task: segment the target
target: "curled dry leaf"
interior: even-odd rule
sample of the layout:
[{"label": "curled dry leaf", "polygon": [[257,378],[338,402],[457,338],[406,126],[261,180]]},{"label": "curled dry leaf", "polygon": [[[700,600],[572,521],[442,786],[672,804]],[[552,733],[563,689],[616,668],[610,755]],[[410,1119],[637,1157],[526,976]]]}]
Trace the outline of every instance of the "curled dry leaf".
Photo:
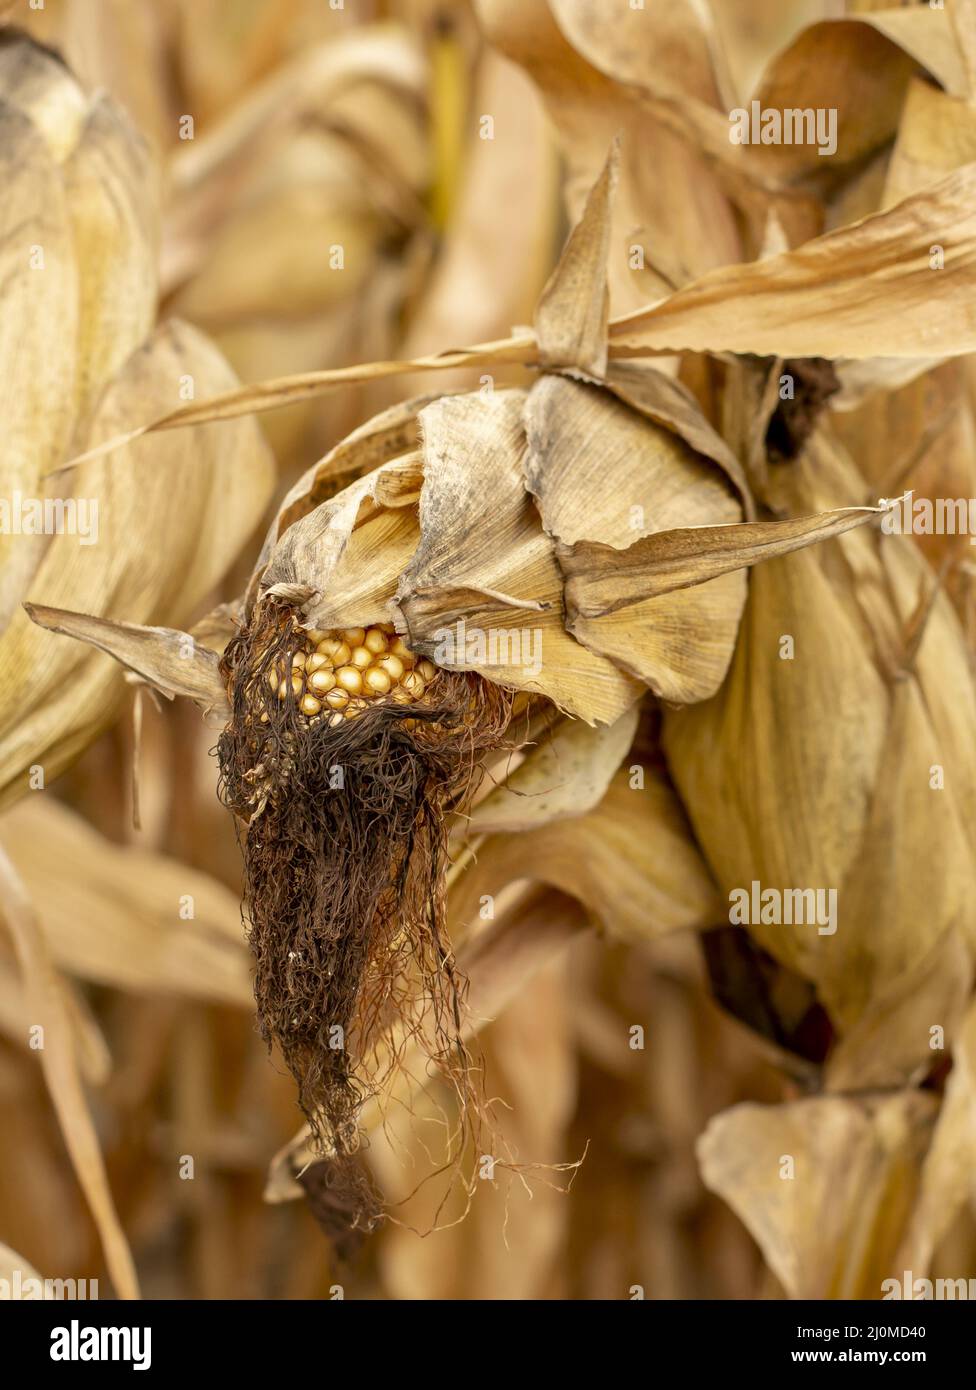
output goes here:
[{"label": "curled dry leaf", "polygon": [[219,658],[216,652],[202,646],[188,633],[173,629],[118,622],[29,603],[24,605],[27,615],[40,627],[85,641],[112,656],[125,667],[147,681],[158,691],[169,698],[179,695],[192,699],[207,712],[225,721],[229,713],[225,688],[218,671]]},{"label": "curled dry leaf", "polygon": [[976,1188],[973,1181],[972,1157],[976,1144],[976,1008],[971,1004],[953,1048],[953,1069],[946,1084],[943,1102],[922,1167],[919,1194],[904,1241],[900,1259],[893,1261],[892,1274],[898,1275],[906,1269],[922,1274],[928,1271],[939,1242],[947,1235],[962,1209],[976,1201]]},{"label": "curled dry leaf", "polygon": [[550,733],[542,735],[539,743],[516,769],[508,774],[474,810],[466,823],[469,834],[522,833],[550,823],[589,813],[596,808],[632,743],[638,726],[639,708],[635,705],[610,726],[594,729],[580,721],[562,720]]},{"label": "curled dry leaf", "polygon": [[[96,833],[78,816],[49,798],[33,796],[7,812],[2,821],[3,842],[27,888],[56,966],[76,978],[146,995],[179,996],[248,1008],[252,1003],[249,964],[236,895],[204,873],[147,850],[115,846]],[[186,916],[187,904],[192,904],[192,917]]]},{"label": "curled dry leaf", "polygon": [[[42,608],[72,608],[95,615],[105,613],[150,626],[191,615],[233,560],[266,505],[272,481],[272,463],[255,425],[247,423],[238,428],[135,443],[110,460],[88,464],[74,474],[75,497],[97,499],[97,542],[85,546],[70,534],[54,536],[28,590],[29,600]],[[43,763],[48,778],[57,774],[117,711],[123,689],[115,669],[77,644],[52,642],[23,612],[13,619],[4,637],[4,681],[0,682],[0,751],[5,802],[25,791],[24,773],[30,764]],[[133,355],[103,395],[90,430],[94,437],[117,434],[119,424],[145,412],[147,403],[169,399],[187,373],[200,388],[230,380],[229,371],[215,350],[197,331],[175,322],[158,331],[150,344]],[[200,518],[195,526],[186,525],[184,508]]]},{"label": "curled dry leaf", "polygon": [[478,845],[476,857],[453,873],[448,907],[455,932],[478,919],[484,894],[497,894],[504,886],[522,879],[543,882],[575,897],[608,935],[639,942],[674,931],[712,926],[724,914],[714,884],[690,833],[678,800],[662,775],[645,767],[643,785],[638,785],[629,768],[618,770],[602,800],[589,813],[515,834],[490,836]]},{"label": "curled dry leaf", "polygon": [[57,972],[51,961],[48,945],[22,882],[4,849],[0,849],[0,875],[4,890],[4,916],[31,1000],[34,1019],[44,1030],[44,1046],[38,1054],[51,1099],[76,1174],[97,1228],[109,1273],[119,1297],[128,1300],[139,1298],[139,1287],[134,1262],[113,1201],[95,1126],[87,1103],[75,1053],[74,1031]]},{"label": "curled dry leaf", "polygon": [[[715,270],[665,300],[610,323],[611,347],[625,354],[678,351],[726,351],[788,357],[862,358],[875,356],[880,342],[889,357],[950,356],[974,351],[976,334],[966,310],[976,272],[976,216],[973,212],[976,164],[970,164],[886,210],[812,240],[798,248],[754,263]],[[944,269],[933,258],[933,244],[944,250]]]},{"label": "curled dry leaf", "polygon": [[589,193],[580,218],[571,231],[557,266],[542,292],[536,311],[535,327],[539,348],[539,360],[542,366],[571,368],[590,376],[602,377],[607,367],[607,328],[609,313],[609,293],[606,280],[610,235],[610,214],[618,167],[618,147],[615,139],[602,172]]},{"label": "curled dry leaf", "polygon": [[[931,954],[957,930],[971,956],[976,939],[967,835],[976,789],[976,693],[962,634],[946,596],[933,592],[925,563],[907,539],[859,529],[838,537],[835,547],[803,551],[755,568],[729,679],[714,700],[665,715],[664,745],[673,777],[728,904],[737,889],[751,896],[745,927],[775,957],[812,981],[840,1034],[882,1026],[893,991],[908,990],[909,971],[931,980]],[[791,500],[795,508],[845,502],[865,485],[830,435],[822,429],[786,473],[777,473],[780,501]],[[752,884],[768,889],[818,888],[825,913],[833,893],[833,916],[819,925],[786,926],[752,912]],[[930,1056],[926,1035],[905,1036],[899,1055],[906,1079]],[[949,1008],[957,986],[943,971],[944,1007]],[[944,764],[954,770],[943,788],[935,774]]]},{"label": "curled dry leaf", "polygon": [[[397,601],[412,645],[440,664],[475,670],[503,684],[545,696],[568,712],[591,721],[609,722],[620,716],[639,695],[639,686],[604,659],[587,650],[565,631],[562,606],[562,581],[551,546],[525,487],[523,461],[526,445],[522,416],[524,392],[499,390],[486,395],[445,398],[422,410],[424,480],[420,503],[421,543],[399,586]],[[483,652],[467,647],[465,629],[481,635]],[[453,634],[453,657],[444,649]]]},{"label": "curled dry leaf", "polygon": [[861,1097],[820,1097],[774,1106],[742,1104],[713,1118],[698,1143],[699,1164],[706,1185],[721,1196],[742,1219],[761,1248],[766,1261],[789,1298],[880,1299],[883,1280],[892,1274],[894,1259],[918,1190],[919,1168],[939,1106],[933,1096],[919,1092],[898,1092]]},{"label": "curled dry leaf", "polygon": [[[108,96],[87,97],[60,60],[20,34],[0,34],[0,145],[17,166],[4,203],[10,225],[0,229],[0,323],[0,360],[9,429],[3,476],[8,505],[33,508],[35,534],[18,518],[3,528],[0,603],[4,623],[0,687],[0,800],[7,804],[26,790],[26,769],[41,763],[48,778],[55,776],[116,713],[123,685],[116,670],[78,644],[53,644],[18,607],[24,596],[46,606],[112,613],[148,623],[187,618],[231,562],[266,504],[272,481],[270,458],[252,423],[229,435],[187,438],[173,449],[143,446],[108,465],[79,468],[61,495],[47,476],[71,452],[173,402],[188,385],[206,393],[232,384],[226,364],[197,331],[173,322],[151,336],[155,305],[156,202],[153,168],[142,141]],[[36,525],[36,514],[46,510],[59,519],[57,527]]]}]

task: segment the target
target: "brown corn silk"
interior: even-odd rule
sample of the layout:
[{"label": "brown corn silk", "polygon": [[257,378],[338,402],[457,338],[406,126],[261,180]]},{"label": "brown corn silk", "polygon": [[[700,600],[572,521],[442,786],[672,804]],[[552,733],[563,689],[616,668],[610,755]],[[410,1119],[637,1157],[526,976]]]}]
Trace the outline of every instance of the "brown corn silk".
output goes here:
[{"label": "brown corn silk", "polygon": [[[242,837],[248,934],[255,961],[255,993],[259,1029],[268,1046],[276,1045],[297,1082],[300,1105],[328,1165],[336,1202],[355,1213],[350,1224],[370,1224],[378,1209],[363,1166],[354,1161],[362,1140],[357,1114],[395,1064],[403,1047],[373,1051],[373,1044],[399,1022],[398,1038],[425,1037],[429,1058],[469,1102],[474,1100],[469,1054],[461,1040],[463,987],[444,928],[443,875],[448,812],[462,803],[479,774],[480,755],[500,742],[510,719],[511,696],[476,674],[440,671],[423,701],[408,706],[380,702],[337,724],[304,718],[292,693],[280,700],[268,677],[284,678],[306,637],[291,607],[268,598],[228,646],[221,664],[229,689],[232,716],[218,743],[221,798],[246,825]],[[475,1124],[478,1104],[463,1106]]]}]

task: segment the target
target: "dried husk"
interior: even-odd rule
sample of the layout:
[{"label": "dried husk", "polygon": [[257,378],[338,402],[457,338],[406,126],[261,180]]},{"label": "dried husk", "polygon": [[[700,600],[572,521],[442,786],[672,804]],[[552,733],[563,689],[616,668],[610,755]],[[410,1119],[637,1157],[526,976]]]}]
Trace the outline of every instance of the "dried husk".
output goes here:
[{"label": "dried husk", "polygon": [[116,457],[49,478],[71,451],[125,430],[133,421],[174,403],[186,381],[203,394],[228,387],[234,379],[216,350],[193,328],[173,321],[153,333],[157,209],[153,168],[144,144],[119,108],[104,94],[88,97],[58,58],[20,35],[0,35],[3,147],[18,167],[4,203],[11,224],[0,238],[0,254],[10,271],[2,277],[0,356],[10,431],[3,476],[7,498],[96,500],[99,530],[89,545],[72,535],[3,535],[0,604],[4,624],[0,686],[0,800],[6,805],[27,790],[27,769],[40,765],[47,780],[57,775],[116,713],[124,686],[116,669],[76,643],[53,643],[18,607],[24,596],[49,607],[115,614],[148,624],[187,621],[235,557],[266,504],[272,485],[272,461],[253,422],[222,435],[198,433],[161,449],[152,441]]},{"label": "dried husk", "polygon": [[[756,567],[729,678],[715,699],[665,716],[664,743],[671,773],[724,895],[758,881],[764,889],[818,888],[837,892],[837,933],[820,934],[816,926],[749,922],[747,929],[772,955],[813,982],[841,1037],[890,1011],[893,996],[912,1009],[911,979],[956,932],[970,960],[976,940],[970,836],[976,784],[976,698],[972,669],[958,621],[928,568],[908,539],[860,529],[821,547]],[[803,453],[771,474],[777,505],[796,508],[854,501],[865,485],[825,427],[814,433]],[[900,1063],[906,1077],[930,1058],[927,1033],[920,1029],[906,1039]],[[950,1011],[957,981],[942,976],[943,1008]],[[780,659],[784,637],[794,642],[793,659]],[[944,767],[944,787],[939,789],[935,767]]]},{"label": "dried husk", "polygon": [[713,1118],[698,1142],[699,1161],[706,1186],[723,1197],[748,1227],[787,1297],[812,1299],[881,1298],[883,1280],[902,1271],[895,1258],[918,1191],[920,1165],[939,1108],[934,1097],[916,1090],[851,1097],[816,1097],[777,1106],[742,1104]]}]

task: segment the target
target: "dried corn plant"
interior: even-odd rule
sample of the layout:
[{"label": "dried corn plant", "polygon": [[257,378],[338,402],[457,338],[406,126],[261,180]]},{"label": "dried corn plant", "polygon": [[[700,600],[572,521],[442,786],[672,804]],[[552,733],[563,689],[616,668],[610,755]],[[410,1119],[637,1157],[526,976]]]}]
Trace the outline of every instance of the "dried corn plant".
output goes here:
[{"label": "dried corn plant", "polygon": [[[3,206],[0,342],[7,435],[3,569],[2,1100],[14,1126],[0,1211],[3,1269],[109,1279],[121,1296],[224,1296],[442,1298],[881,1298],[893,1280],[976,1277],[974,1189],[976,696],[971,540],[976,267],[976,30],[970,5],[601,6],[589,0],[416,1],[343,9],[304,4],[107,5],[112,23],[78,0],[7,8],[0,40]],[[57,1148],[53,1108],[85,1205]]]}]

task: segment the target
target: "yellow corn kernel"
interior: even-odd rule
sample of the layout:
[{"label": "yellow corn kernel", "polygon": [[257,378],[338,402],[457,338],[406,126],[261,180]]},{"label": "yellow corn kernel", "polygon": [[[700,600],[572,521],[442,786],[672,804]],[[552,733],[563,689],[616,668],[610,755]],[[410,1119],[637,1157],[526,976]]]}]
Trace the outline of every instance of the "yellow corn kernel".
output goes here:
[{"label": "yellow corn kernel", "polygon": [[387,694],[390,690],[393,683],[389,675],[378,666],[371,666],[364,672],[363,681],[366,691],[381,695]]},{"label": "yellow corn kernel", "polygon": [[376,666],[390,677],[391,682],[396,682],[402,677],[405,668],[402,660],[398,657],[391,654],[384,655],[376,662]]},{"label": "yellow corn kernel", "polygon": [[360,695],[362,691],[362,675],[359,669],[350,665],[345,665],[335,671],[337,683],[348,695]]},{"label": "yellow corn kernel", "polygon": [[423,695],[425,691],[425,683],[423,679],[417,671],[407,671],[401,679],[400,685],[409,695],[414,700],[420,699]]}]

